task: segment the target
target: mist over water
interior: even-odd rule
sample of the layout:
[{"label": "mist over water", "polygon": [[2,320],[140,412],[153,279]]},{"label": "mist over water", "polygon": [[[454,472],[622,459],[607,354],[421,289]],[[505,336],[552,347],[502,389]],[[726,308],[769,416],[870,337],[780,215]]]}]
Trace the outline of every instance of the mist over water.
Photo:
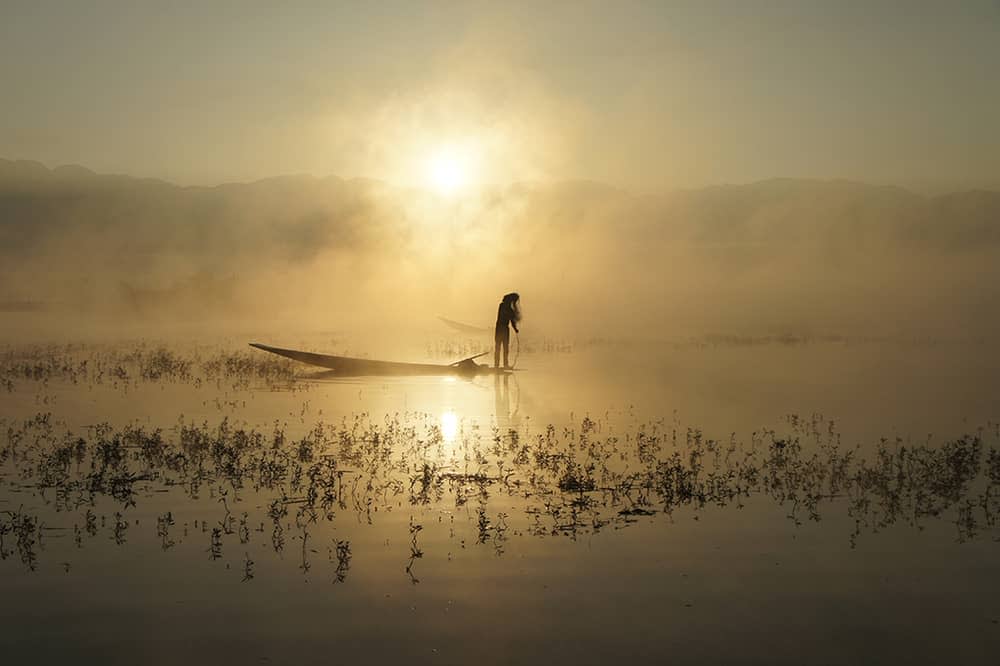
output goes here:
[{"label": "mist over water", "polygon": [[21,162],[3,162],[0,175],[3,269],[0,297],[6,311],[18,312],[4,332],[9,339],[72,326],[122,332],[179,330],[273,332],[332,330],[381,343],[366,351],[376,354],[418,332],[436,331],[438,314],[485,328],[491,326],[498,296],[516,288],[535,335],[576,342],[593,339],[670,340],[706,335],[934,339],[983,339],[997,334],[1000,195],[982,190],[929,197],[899,189],[846,182],[779,180],[658,195],[638,195],[593,183],[495,186],[449,198],[371,181],[290,177],[208,188],[193,188]]}]

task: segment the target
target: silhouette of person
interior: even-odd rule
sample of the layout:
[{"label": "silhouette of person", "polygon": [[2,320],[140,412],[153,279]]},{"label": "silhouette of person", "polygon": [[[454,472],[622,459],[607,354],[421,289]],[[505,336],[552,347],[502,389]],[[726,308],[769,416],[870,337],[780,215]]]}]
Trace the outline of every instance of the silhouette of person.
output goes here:
[{"label": "silhouette of person", "polygon": [[508,359],[509,347],[509,325],[513,326],[515,333],[519,332],[517,324],[521,317],[519,309],[519,293],[507,293],[499,304],[495,333],[494,367],[499,367],[500,351],[502,346],[504,368],[510,368]]}]

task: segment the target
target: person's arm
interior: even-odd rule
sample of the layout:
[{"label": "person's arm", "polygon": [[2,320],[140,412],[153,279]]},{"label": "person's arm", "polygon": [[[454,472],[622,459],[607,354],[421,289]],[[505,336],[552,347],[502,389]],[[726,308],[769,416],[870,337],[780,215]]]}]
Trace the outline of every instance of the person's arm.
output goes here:
[{"label": "person's arm", "polygon": [[514,329],[516,331],[514,332],[519,334],[519,330],[516,321],[512,317],[511,321],[511,325],[512,325]]}]

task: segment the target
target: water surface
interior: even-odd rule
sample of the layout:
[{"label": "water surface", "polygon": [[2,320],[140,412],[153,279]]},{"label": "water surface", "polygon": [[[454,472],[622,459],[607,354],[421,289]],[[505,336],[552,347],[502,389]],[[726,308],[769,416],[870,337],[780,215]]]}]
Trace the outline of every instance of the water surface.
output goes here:
[{"label": "water surface", "polygon": [[[16,659],[170,663],[183,659],[287,663],[415,661],[419,663],[606,663],[610,661],[704,663],[989,663],[1000,644],[999,566],[1000,458],[997,364],[988,347],[944,341],[705,339],[655,343],[538,344],[518,356],[518,370],[511,378],[336,378],[244,348],[238,339],[198,347],[154,340],[100,345],[8,346],[3,352],[4,403],[0,506],[3,650]],[[454,350],[431,340],[408,359],[440,361]]]}]

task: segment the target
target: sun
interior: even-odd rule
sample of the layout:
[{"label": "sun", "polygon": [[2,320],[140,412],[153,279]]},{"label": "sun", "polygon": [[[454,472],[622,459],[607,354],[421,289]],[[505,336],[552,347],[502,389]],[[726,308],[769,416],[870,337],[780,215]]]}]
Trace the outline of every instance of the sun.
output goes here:
[{"label": "sun", "polygon": [[441,195],[448,196],[453,195],[466,186],[469,181],[469,165],[467,157],[462,151],[452,147],[440,147],[427,158],[425,176],[429,187]]}]

